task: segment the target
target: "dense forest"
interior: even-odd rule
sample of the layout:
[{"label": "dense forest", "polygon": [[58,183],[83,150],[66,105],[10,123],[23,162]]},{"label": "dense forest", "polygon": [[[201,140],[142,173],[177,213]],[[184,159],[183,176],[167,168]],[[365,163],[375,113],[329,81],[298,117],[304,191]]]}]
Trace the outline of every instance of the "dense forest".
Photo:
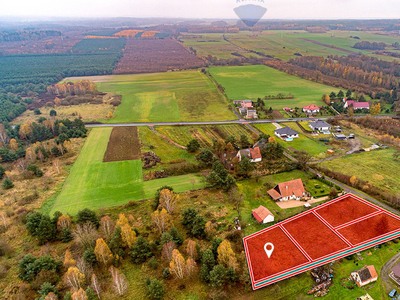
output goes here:
[{"label": "dense forest", "polygon": [[24,31],[4,31],[0,32],[0,42],[13,42],[18,41],[37,40],[44,39],[42,38],[48,37],[61,36],[62,34],[60,31],[50,30],[31,31],[27,30],[22,30]]},{"label": "dense forest", "polygon": [[362,50],[385,50],[385,49],[387,46],[388,45],[384,43],[380,43],[374,42],[372,43],[367,41],[363,41],[363,42],[356,43],[353,47],[354,48]]}]

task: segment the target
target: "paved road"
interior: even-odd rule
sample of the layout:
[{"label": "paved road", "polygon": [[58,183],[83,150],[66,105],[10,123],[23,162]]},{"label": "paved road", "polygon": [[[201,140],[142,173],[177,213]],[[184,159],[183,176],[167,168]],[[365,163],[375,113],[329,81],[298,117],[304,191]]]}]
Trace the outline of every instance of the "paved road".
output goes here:
[{"label": "paved road", "polygon": [[381,276],[382,282],[386,291],[386,292],[390,292],[391,288],[392,290],[393,285],[395,285],[391,278],[388,276],[391,268],[397,263],[400,258],[400,253],[397,253],[387,262],[384,264],[381,270]]},{"label": "paved road", "polygon": [[[86,124],[86,127],[90,128],[103,127],[107,127],[130,126],[154,126],[163,125],[167,126],[197,125],[207,125],[230,124],[260,124],[264,123],[285,122],[308,121],[316,120],[309,118],[294,118],[292,119],[286,119],[252,120],[246,120],[241,119],[239,120],[225,121],[221,121],[187,122],[166,122],[144,123],[121,123],[99,124]],[[317,120],[326,120],[334,117],[322,117]]]}]

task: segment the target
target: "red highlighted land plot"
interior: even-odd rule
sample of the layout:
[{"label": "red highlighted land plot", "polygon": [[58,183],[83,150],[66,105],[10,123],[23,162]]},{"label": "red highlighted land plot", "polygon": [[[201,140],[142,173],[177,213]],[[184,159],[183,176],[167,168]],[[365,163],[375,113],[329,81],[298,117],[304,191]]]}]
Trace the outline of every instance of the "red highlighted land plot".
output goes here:
[{"label": "red highlighted land plot", "polygon": [[[244,243],[253,289],[257,289],[338,259],[385,242],[400,236],[400,217],[397,216],[351,194],[348,194],[279,223],[259,232],[244,238]],[[264,247],[266,243],[274,244],[274,249],[269,259]]]}]

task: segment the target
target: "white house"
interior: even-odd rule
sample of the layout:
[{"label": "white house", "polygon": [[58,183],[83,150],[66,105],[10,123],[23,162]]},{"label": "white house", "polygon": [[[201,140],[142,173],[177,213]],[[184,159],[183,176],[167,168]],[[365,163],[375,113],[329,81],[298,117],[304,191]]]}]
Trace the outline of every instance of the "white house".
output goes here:
[{"label": "white house", "polygon": [[263,224],[274,222],[274,216],[268,209],[263,206],[260,205],[257,209],[253,209],[252,212],[253,217],[260,223]]},{"label": "white house", "polygon": [[369,110],[370,108],[370,106],[368,102],[358,102],[351,100],[345,102],[344,107],[345,108],[352,106],[353,106],[354,110],[358,110],[365,109]]},{"label": "white house", "polygon": [[299,134],[294,130],[289,127],[283,127],[279,129],[276,129],[275,131],[275,135],[282,139],[293,138],[298,138],[299,136]]},{"label": "white house", "polygon": [[324,121],[317,121],[315,122],[311,122],[309,125],[309,126],[312,130],[319,131],[328,131],[330,130],[332,126],[331,125]]},{"label": "white house", "polygon": [[317,106],[313,104],[308,106],[303,107],[303,112],[310,113],[319,113],[320,111],[320,107]]},{"label": "white house", "polygon": [[377,273],[374,266],[373,265],[369,266],[365,265],[364,267],[351,273],[352,278],[355,280],[356,284],[360,287],[364,286],[372,282],[377,281],[378,277]]}]

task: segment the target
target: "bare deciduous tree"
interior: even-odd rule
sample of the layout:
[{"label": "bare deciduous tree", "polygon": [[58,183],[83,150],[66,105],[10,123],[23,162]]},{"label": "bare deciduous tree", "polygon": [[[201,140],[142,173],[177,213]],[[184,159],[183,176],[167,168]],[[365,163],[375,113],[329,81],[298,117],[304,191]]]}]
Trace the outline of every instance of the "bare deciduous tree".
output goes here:
[{"label": "bare deciduous tree", "polygon": [[95,227],[91,222],[87,222],[87,223],[79,225],[75,229],[72,234],[75,240],[81,245],[83,249],[92,248],[96,247],[95,246],[96,240],[98,239],[98,235],[97,231]]},{"label": "bare deciduous tree", "polygon": [[129,287],[129,284],[124,275],[119,272],[119,270],[112,266],[110,267],[110,271],[112,278],[112,285],[114,290],[117,295],[122,296],[126,293]]},{"label": "bare deciduous tree", "polygon": [[96,294],[99,299],[102,291],[101,285],[96,275],[94,274],[92,274],[91,280],[91,284],[90,286],[92,289]]},{"label": "bare deciduous tree", "polygon": [[108,216],[105,216],[101,218],[100,223],[100,229],[104,236],[105,240],[110,240],[115,228],[115,224],[113,220]]},{"label": "bare deciduous tree", "polygon": [[169,241],[171,242],[166,243],[163,245],[162,256],[165,260],[170,261],[171,261],[172,257],[172,253],[175,248],[176,250],[176,246],[174,242],[173,241]]}]

